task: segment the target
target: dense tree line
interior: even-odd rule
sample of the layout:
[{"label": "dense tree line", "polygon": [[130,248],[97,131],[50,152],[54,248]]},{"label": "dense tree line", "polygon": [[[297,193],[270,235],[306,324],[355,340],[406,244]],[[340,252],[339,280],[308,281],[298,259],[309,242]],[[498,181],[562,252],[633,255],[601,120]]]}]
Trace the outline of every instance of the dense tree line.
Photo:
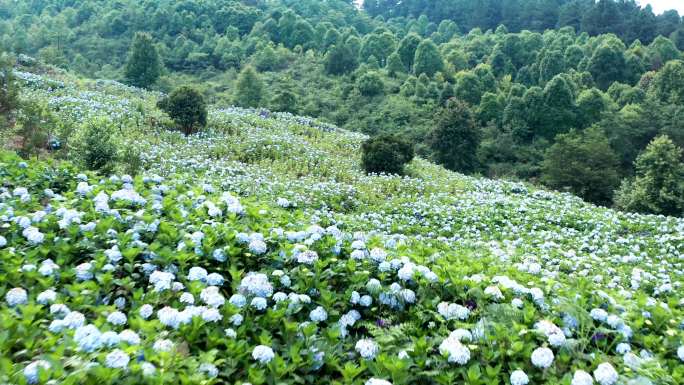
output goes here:
[{"label": "dense tree line", "polygon": [[681,42],[684,25],[677,11],[671,10],[656,16],[650,6],[642,7],[634,0],[453,0],[364,0],[364,9],[374,17],[381,16],[391,23],[412,23],[412,27],[429,34],[438,32],[438,26],[441,21],[448,20],[455,22],[463,33],[475,28],[492,29],[504,24],[510,31],[517,32],[524,30],[539,31],[569,26],[580,32],[586,32],[592,36],[608,33],[613,33],[627,43],[638,39],[645,43],[649,43],[659,35],[669,37],[674,33],[676,40]]},{"label": "dense tree line", "polygon": [[[347,128],[371,134],[391,134],[415,145],[415,152],[457,171],[545,182],[551,187],[572,192],[596,203],[610,204],[622,180],[642,186],[637,159],[656,137],[667,137],[676,148],[684,146],[684,67],[680,16],[670,12],[654,18],[655,32],[641,40],[624,34],[643,31],[628,23],[627,11],[640,15],[652,13],[649,8],[637,8],[632,1],[599,1],[595,7],[606,7],[601,15],[623,18],[611,24],[600,18],[595,24],[611,28],[622,25],[624,30],[589,30],[589,1],[540,1],[464,2],[464,14],[476,4],[491,3],[494,10],[518,3],[517,19],[532,23],[536,17],[522,13],[530,2],[553,10],[547,24],[529,25],[510,23],[508,10],[491,24],[477,24],[474,15],[464,24],[445,7],[422,8],[426,3],[412,0],[386,6],[398,13],[374,18],[343,0],[282,0],[273,2],[222,0],[200,1],[131,1],[0,1],[0,43],[5,50],[28,54],[92,77],[117,78],[127,83],[168,92],[192,82],[208,103],[232,103],[246,107],[261,107],[319,117]],[[569,6],[578,11],[577,25],[570,23]],[[198,126],[181,123],[188,134]],[[567,158],[576,159],[572,167],[564,167]],[[430,12],[443,9],[442,20]],[[368,148],[389,149],[379,142]],[[631,202],[623,193],[619,202]],[[409,11],[401,11],[410,4],[417,5]],[[377,15],[368,2],[368,13]]]}]

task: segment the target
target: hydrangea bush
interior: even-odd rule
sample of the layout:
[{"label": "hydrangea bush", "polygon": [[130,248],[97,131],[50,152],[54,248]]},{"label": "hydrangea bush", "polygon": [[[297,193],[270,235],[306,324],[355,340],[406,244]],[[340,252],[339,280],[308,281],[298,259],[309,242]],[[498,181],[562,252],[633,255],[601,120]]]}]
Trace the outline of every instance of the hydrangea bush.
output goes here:
[{"label": "hydrangea bush", "polygon": [[[413,162],[407,176],[365,175],[359,167],[359,147],[365,138],[306,118],[251,110],[225,109],[210,112],[208,131],[188,137],[147,128],[120,135],[143,154],[144,171],[139,175],[99,175],[79,170],[65,162],[27,161],[5,152],[0,160],[0,383],[129,384],[176,382],[184,384],[454,384],[679,384],[684,382],[684,220],[674,218],[625,214],[589,205],[570,195],[545,192],[522,184],[463,177],[420,160]],[[139,112],[125,110],[135,104],[152,105],[155,95],[105,82],[82,85],[23,74],[36,97],[68,101],[64,119],[104,116],[123,125]],[[101,104],[92,104],[77,93],[95,89],[102,93]]]}]

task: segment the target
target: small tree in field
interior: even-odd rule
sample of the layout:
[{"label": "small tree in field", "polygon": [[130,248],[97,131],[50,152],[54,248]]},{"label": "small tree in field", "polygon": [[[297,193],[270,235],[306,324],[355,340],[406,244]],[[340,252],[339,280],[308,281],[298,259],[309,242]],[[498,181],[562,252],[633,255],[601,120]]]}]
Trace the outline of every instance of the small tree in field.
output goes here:
[{"label": "small tree in field", "polygon": [[253,67],[247,65],[243,70],[238,77],[236,86],[235,103],[242,107],[250,107],[255,108],[260,106],[264,96],[264,85],[259,75]]},{"label": "small tree in field", "polygon": [[190,135],[206,125],[207,121],[207,107],[203,97],[198,91],[193,88],[187,86],[183,86],[173,91],[168,97],[163,99],[158,102],[158,107],[169,115],[180,128],[185,135]]},{"label": "small tree in field", "polygon": [[161,61],[158,53],[153,43],[152,37],[148,34],[138,32],[135,36],[130,51],[128,60],[124,69],[126,81],[133,85],[138,87],[147,88],[154,84],[161,75],[162,69]]},{"label": "small tree in field", "polygon": [[436,125],[428,137],[428,143],[433,153],[435,160],[446,168],[452,170],[465,173],[471,173],[476,169],[477,163],[476,152],[481,139],[481,133],[475,123],[474,116],[470,108],[465,102],[453,98],[447,101],[446,107],[439,112],[436,117]]},{"label": "small tree in field", "polygon": [[412,144],[394,135],[390,135],[384,134],[368,139],[362,146],[362,163],[364,170],[368,173],[378,173],[403,174],[404,170],[404,166],[412,160],[414,156],[414,149]]}]

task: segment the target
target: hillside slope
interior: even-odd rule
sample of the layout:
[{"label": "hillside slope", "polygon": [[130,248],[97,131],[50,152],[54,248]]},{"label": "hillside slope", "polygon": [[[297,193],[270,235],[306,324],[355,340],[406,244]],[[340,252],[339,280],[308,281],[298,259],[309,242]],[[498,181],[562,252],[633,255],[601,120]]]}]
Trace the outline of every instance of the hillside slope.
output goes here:
[{"label": "hillside slope", "polygon": [[212,383],[291,384],[300,383],[391,384],[581,384],[585,370],[601,384],[676,384],[684,382],[684,303],[683,288],[684,219],[628,214],[589,205],[570,195],[538,190],[522,184],[465,177],[419,159],[410,164],[408,177],[364,175],[359,167],[359,146],[365,137],[314,120],[288,114],[229,108],[211,110],[208,131],[190,137],[153,127],[161,118],[154,105],[158,95],[112,82],[75,79],[66,74],[17,73],[26,83],[25,97],[45,101],[64,124],[102,119],[128,129],[115,132],[120,145],[140,153],[144,171],[134,178],[126,175],[98,176],[57,161],[25,161],[5,152],[0,159],[0,261],[0,381],[12,383],[57,381],[66,384]]}]

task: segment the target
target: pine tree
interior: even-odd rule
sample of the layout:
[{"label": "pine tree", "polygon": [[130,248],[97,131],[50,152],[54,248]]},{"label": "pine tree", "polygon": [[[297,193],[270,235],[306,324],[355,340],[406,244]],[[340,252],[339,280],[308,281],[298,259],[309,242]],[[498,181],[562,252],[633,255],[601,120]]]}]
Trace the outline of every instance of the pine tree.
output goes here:
[{"label": "pine tree", "polygon": [[263,98],[264,89],[264,85],[258,74],[252,66],[246,66],[239,75],[237,81],[235,98],[235,102],[238,106],[255,108],[259,106]]},{"label": "pine tree", "polygon": [[419,75],[424,73],[432,77],[437,72],[443,71],[444,67],[443,59],[436,46],[431,40],[425,38],[418,46],[416,50],[414,62],[414,74]]},{"label": "pine tree", "polygon": [[406,72],[406,69],[398,53],[394,52],[388,57],[387,64],[386,68],[389,75],[393,77],[400,73]]},{"label": "pine tree", "polygon": [[444,109],[438,113],[436,126],[430,134],[428,142],[436,161],[448,169],[465,173],[471,173],[476,169],[477,163],[476,151],[481,139],[481,135],[475,123],[473,114],[467,104],[457,99],[450,99]]},{"label": "pine tree", "polygon": [[358,64],[355,56],[349,46],[345,44],[332,45],[325,57],[324,64],[325,69],[328,74],[339,75],[349,72],[355,69]]},{"label": "pine tree", "polygon": [[129,52],[129,56],[124,71],[126,81],[130,84],[138,87],[147,88],[153,85],[161,75],[162,71],[162,64],[158,53],[153,43],[152,37],[148,34],[138,32],[135,36]]}]

